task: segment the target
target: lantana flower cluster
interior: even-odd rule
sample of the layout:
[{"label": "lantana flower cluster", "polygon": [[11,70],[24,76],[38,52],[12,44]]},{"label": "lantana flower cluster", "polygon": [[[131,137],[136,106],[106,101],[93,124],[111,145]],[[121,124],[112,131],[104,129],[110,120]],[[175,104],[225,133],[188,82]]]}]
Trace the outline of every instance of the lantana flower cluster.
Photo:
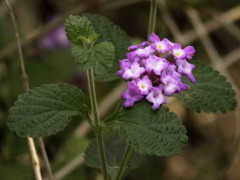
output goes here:
[{"label": "lantana flower cluster", "polygon": [[163,104],[167,104],[166,96],[171,96],[176,93],[179,93],[183,90],[188,90],[188,85],[184,84],[181,79],[184,74],[192,83],[197,83],[191,71],[196,67],[188,61],[191,60],[195,52],[194,46],[188,46],[184,48],[178,43],[174,43],[169,40],[165,38],[161,39],[153,32],[149,37],[148,41],[145,41],[137,45],[133,45],[128,48],[129,51],[126,55],[127,59],[120,60],[120,69],[116,74],[124,79],[129,81],[127,84],[127,90],[122,94],[122,98],[125,99],[124,107],[129,107],[133,106],[135,102],[145,99],[153,104],[152,108],[155,110],[159,108]]}]

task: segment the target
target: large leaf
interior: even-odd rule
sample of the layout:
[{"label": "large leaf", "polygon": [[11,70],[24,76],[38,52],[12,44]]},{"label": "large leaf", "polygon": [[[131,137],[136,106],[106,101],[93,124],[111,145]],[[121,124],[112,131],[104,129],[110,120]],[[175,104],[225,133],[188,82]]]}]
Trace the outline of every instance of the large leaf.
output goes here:
[{"label": "large leaf", "polygon": [[166,156],[174,154],[180,152],[187,142],[186,129],[182,124],[180,119],[178,119],[174,113],[168,111],[167,107],[162,107],[154,112],[151,108],[151,105],[145,101],[140,101],[142,102],[137,103],[131,108],[125,108],[119,116],[116,122],[120,125],[121,129],[121,137],[128,143],[137,151],[144,154],[162,156]]},{"label": "large leaf", "polygon": [[88,20],[88,18],[81,16],[83,17],[77,16],[72,16],[70,15],[66,20],[65,26],[65,30],[69,41],[74,45],[82,45],[82,41],[86,41],[85,42],[89,41],[90,44],[92,40],[95,40],[91,38],[97,38],[98,35],[96,34],[92,25],[91,26],[91,21]]},{"label": "large leaf", "polygon": [[126,33],[118,26],[109,21],[107,18],[102,16],[89,14],[84,14],[84,16],[88,18],[90,21],[96,32],[96,33],[100,35],[97,40],[97,44],[98,43],[106,41],[110,42],[114,45],[115,49],[115,55],[113,59],[113,66],[103,73],[101,74],[104,74],[104,79],[100,76],[96,76],[95,80],[108,81],[112,80],[116,78],[116,73],[119,68],[118,61],[124,58],[127,51],[127,49],[130,44],[129,39]]},{"label": "large leaf", "polygon": [[[114,179],[118,171],[120,163],[122,159],[126,146],[126,144],[121,141],[119,135],[116,133],[109,133],[105,139],[104,137],[105,151],[106,155],[107,167],[108,175],[109,173],[113,180]],[[85,151],[84,159],[88,166],[96,168],[101,168],[97,145],[96,141],[94,140]],[[137,167],[145,158],[145,157],[136,153],[134,153],[133,157],[130,162],[129,165],[129,169],[132,169]]]},{"label": "large leaf", "polygon": [[40,136],[46,136],[57,132],[63,129],[68,124],[70,120],[70,116],[79,115],[83,115],[87,113],[87,109],[84,103],[84,100],[82,92],[74,86],[66,84],[46,84],[29,91],[19,97],[12,108],[10,108],[8,120],[8,126],[20,136],[33,136],[31,137]]},{"label": "large leaf", "polygon": [[188,84],[190,86],[190,90],[181,92],[182,93],[175,96],[179,99],[190,108],[198,112],[217,113],[225,113],[229,110],[234,110],[237,104],[235,97],[236,94],[229,82],[227,82],[225,77],[219,74],[219,72],[203,64],[196,63],[196,68],[193,73],[196,79],[197,83],[195,84],[189,83],[189,80],[183,79],[184,83]]},{"label": "large leaf", "polygon": [[104,78],[105,74],[104,72],[107,72],[110,67],[111,69],[112,63],[113,65],[114,52],[115,50],[113,44],[109,42],[102,42],[93,47],[93,49],[85,49],[81,47],[77,46],[74,46],[72,50],[72,52],[76,59],[76,61],[80,66],[82,68],[87,69],[93,67],[94,69],[95,75],[100,78]]}]

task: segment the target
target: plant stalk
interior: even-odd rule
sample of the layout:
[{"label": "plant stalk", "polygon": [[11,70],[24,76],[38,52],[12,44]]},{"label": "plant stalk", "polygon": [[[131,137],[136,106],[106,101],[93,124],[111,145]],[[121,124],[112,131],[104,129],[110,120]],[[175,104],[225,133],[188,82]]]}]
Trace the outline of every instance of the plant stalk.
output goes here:
[{"label": "plant stalk", "polygon": [[49,180],[53,180],[54,179],[53,176],[51,168],[47,154],[45,146],[43,139],[44,138],[38,138],[39,146],[42,154],[43,160],[44,160],[47,172],[48,172]]},{"label": "plant stalk", "polygon": [[87,71],[88,83],[88,85],[90,97],[91,106],[94,117],[94,123],[96,138],[99,154],[99,156],[101,164],[101,168],[104,179],[104,180],[108,180],[107,168],[106,161],[106,157],[105,153],[103,137],[102,130],[102,125],[100,120],[99,117],[97,103],[96,93],[94,79],[93,69],[91,68],[90,67]]},{"label": "plant stalk", "polygon": [[148,32],[148,36],[155,31],[156,20],[157,8],[157,0],[151,0],[150,9],[149,21]]},{"label": "plant stalk", "polygon": [[127,145],[125,152],[123,156],[123,158],[120,164],[120,167],[117,175],[116,180],[122,180],[128,168],[129,163],[133,156],[134,152],[134,151],[131,147],[130,145]]},{"label": "plant stalk", "polygon": [[[5,2],[9,11],[13,25],[14,30],[17,43],[17,47],[19,55],[20,67],[21,67],[22,79],[25,92],[26,91],[30,90],[29,82],[27,72],[26,74],[25,64],[22,51],[22,48],[19,36],[16,20],[14,15],[13,10],[8,0],[5,0]],[[28,147],[29,145],[30,154],[32,161],[32,163],[36,180],[42,180],[41,170],[40,168],[39,157],[38,157],[34,141],[32,137],[27,137]],[[46,155],[46,151],[44,145],[43,139],[39,137],[39,141],[43,144],[40,144],[40,146],[42,153]],[[49,164],[49,162],[47,156],[45,156],[44,159],[44,161],[50,170],[51,173],[51,168]],[[50,180],[52,180],[52,174],[49,174],[49,176]]]}]

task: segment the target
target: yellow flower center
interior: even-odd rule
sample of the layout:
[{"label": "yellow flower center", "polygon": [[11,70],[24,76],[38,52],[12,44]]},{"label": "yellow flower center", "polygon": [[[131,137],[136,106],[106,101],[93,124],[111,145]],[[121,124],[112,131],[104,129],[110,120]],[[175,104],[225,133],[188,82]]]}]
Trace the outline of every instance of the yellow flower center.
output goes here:
[{"label": "yellow flower center", "polygon": [[183,54],[181,53],[183,52],[179,51],[174,54],[177,56],[181,56]]},{"label": "yellow flower center", "polygon": [[163,49],[163,47],[160,43],[158,46],[158,49]]},{"label": "yellow flower center", "polygon": [[143,84],[140,85],[142,89],[145,89],[147,87]]}]

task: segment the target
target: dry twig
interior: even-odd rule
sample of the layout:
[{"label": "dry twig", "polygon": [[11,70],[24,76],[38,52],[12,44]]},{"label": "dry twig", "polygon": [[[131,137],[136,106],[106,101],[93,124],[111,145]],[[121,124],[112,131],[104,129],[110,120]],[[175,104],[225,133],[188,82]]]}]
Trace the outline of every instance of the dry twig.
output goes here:
[{"label": "dry twig", "polygon": [[[20,39],[14,14],[10,4],[8,0],[5,0],[8,10],[9,10],[14,29],[17,42],[17,47],[19,55],[19,57],[22,73],[22,79],[25,91],[28,91],[29,89],[28,77],[25,70],[25,66],[23,56]],[[38,180],[42,180],[42,176],[41,175],[39,159],[37,153],[33,138],[29,137],[27,137],[28,144],[32,161],[32,163],[36,179]]]}]

